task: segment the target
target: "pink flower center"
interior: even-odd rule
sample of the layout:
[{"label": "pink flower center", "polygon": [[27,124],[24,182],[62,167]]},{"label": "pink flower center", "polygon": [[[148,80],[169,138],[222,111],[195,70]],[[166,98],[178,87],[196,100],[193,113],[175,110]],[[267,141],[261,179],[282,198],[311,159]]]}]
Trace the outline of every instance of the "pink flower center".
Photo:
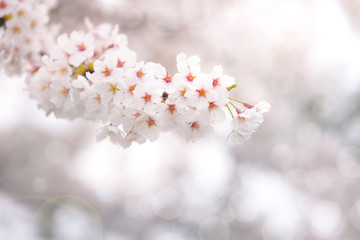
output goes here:
[{"label": "pink flower center", "polygon": [[110,69],[106,67],[106,69],[102,72],[105,76],[109,76],[111,74],[111,70]]},{"label": "pink flower center", "polygon": [[30,66],[32,67],[31,72],[32,73],[34,73],[38,71],[40,67],[41,66],[35,65]]},{"label": "pink flower center", "polygon": [[168,104],[168,112],[169,110],[170,114],[173,114],[174,113],[176,109],[175,104]]},{"label": "pink flower center", "polygon": [[83,43],[77,46],[79,51],[81,52],[86,50],[86,48]]},{"label": "pink flower center", "polygon": [[170,83],[172,80],[172,76],[169,76],[168,71],[167,74],[165,78],[162,79],[167,83]]},{"label": "pink flower center", "polygon": [[132,115],[136,118],[138,118],[142,115],[140,113],[136,113]]},{"label": "pink flower center", "polygon": [[149,128],[153,126],[156,126],[155,120],[150,117],[149,117],[147,121],[146,120],[147,125]]},{"label": "pink flower center", "polygon": [[200,126],[200,124],[196,121],[197,122],[193,122],[191,125],[191,129],[195,130],[199,130]]},{"label": "pink flower center", "polygon": [[209,109],[212,110],[216,109],[218,106],[213,102],[209,102]]},{"label": "pink flower center", "polygon": [[213,79],[213,83],[212,83],[214,87],[218,86],[219,84],[219,78],[215,79]]},{"label": "pink flower center", "polygon": [[142,97],[144,100],[146,104],[148,102],[152,100],[151,99],[152,96],[147,93],[146,93],[144,97]]},{"label": "pink flower center", "polygon": [[205,91],[202,87],[202,89],[195,90],[199,93],[199,97],[202,97],[200,96],[205,97],[206,97],[206,89]]},{"label": "pink flower center", "polygon": [[144,72],[143,74],[142,70],[138,70],[140,71],[137,71],[137,77],[142,78],[144,76]]},{"label": "pink flower center", "polygon": [[123,63],[119,58],[117,62],[117,67],[119,68],[123,67],[124,63],[125,65],[125,60]]},{"label": "pink flower center", "polygon": [[194,77],[190,72],[189,75],[186,77],[189,82],[191,82],[195,79],[195,75]]}]

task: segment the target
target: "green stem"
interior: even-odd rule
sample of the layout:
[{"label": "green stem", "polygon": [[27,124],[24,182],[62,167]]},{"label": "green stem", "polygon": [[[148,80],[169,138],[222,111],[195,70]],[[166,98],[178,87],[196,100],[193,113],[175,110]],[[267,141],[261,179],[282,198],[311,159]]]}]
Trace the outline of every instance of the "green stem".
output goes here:
[{"label": "green stem", "polygon": [[236,110],[237,108],[232,102],[229,102]]},{"label": "green stem", "polygon": [[237,87],[237,84],[234,84],[228,87],[227,88],[228,92],[229,91],[232,89]]},{"label": "green stem", "polygon": [[230,98],[230,100],[238,102],[244,105],[246,103],[239,101],[239,100],[228,97],[229,100]]},{"label": "green stem", "polygon": [[234,117],[234,116],[231,110],[228,105],[229,104],[224,105],[226,106],[230,113],[232,117],[233,119]]}]

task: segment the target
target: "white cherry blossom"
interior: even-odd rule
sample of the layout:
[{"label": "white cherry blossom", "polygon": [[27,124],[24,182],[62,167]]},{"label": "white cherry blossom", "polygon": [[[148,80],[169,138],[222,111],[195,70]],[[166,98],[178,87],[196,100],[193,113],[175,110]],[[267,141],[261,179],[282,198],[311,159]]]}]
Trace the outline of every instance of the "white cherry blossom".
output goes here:
[{"label": "white cherry blossom", "polygon": [[100,128],[96,131],[96,140],[99,141],[100,141],[108,137],[113,143],[117,144],[121,144],[124,138],[124,134],[119,128],[114,126],[110,124],[110,125],[105,126]]},{"label": "white cherry blossom", "polygon": [[169,94],[173,93],[176,89],[176,85],[174,82],[173,76],[167,72],[167,71],[161,64],[157,64],[156,66],[156,70],[155,74],[157,81],[158,86],[162,89],[168,94]]},{"label": "white cherry blossom", "polygon": [[75,31],[70,34],[70,39],[67,34],[63,34],[58,37],[57,41],[59,46],[65,53],[68,57],[68,60],[70,64],[76,67],[77,67],[88,58],[89,58],[93,56],[95,47],[94,46],[94,39],[93,35]]},{"label": "white cherry blossom", "polygon": [[154,114],[156,110],[158,103],[159,105],[162,101],[161,95],[159,90],[155,88],[148,84],[141,84],[137,85],[133,92],[135,99],[133,107],[138,108],[136,109],[141,109],[150,114]]},{"label": "white cherry blossom", "polygon": [[191,122],[186,122],[182,124],[178,130],[179,134],[184,136],[186,141],[190,141],[194,142],[200,139],[213,132],[213,128],[214,129],[209,120],[206,116],[205,114],[200,113],[196,116],[195,116]]},{"label": "white cherry blossom", "polygon": [[209,75],[202,74],[200,75],[194,79],[193,83],[191,86],[191,90],[186,92],[185,96],[188,100],[189,104],[199,110],[200,110],[204,109],[208,107],[208,103],[216,101],[219,97],[217,93],[213,90],[212,85],[212,80]]},{"label": "white cherry blossom", "polygon": [[179,53],[181,54],[178,54],[176,59],[177,61],[177,67],[178,71],[179,72],[174,75],[174,81],[177,83],[184,83],[191,84],[197,76],[201,74],[200,62],[200,58],[197,56],[192,56],[188,58],[186,56],[184,53]]},{"label": "white cherry blossom", "polygon": [[212,86],[215,91],[224,99],[227,99],[228,95],[229,97],[229,92],[227,88],[232,86],[236,83],[235,82],[234,78],[226,75],[223,75],[223,69],[220,65],[216,65],[213,69],[211,74],[210,75],[212,79]]},{"label": "white cherry blossom", "polygon": [[108,103],[111,101],[116,104],[119,105],[121,104],[123,97],[123,93],[124,89],[120,82],[116,80],[112,80],[105,82],[101,82],[94,85],[95,90],[101,95],[102,100],[104,103]]},{"label": "white cherry blossom", "polygon": [[124,47],[117,48],[114,53],[114,54],[116,57],[116,67],[119,68],[123,68],[127,69],[128,68],[135,67],[136,63],[136,53],[130,50],[128,47],[124,46]]},{"label": "white cherry blossom", "polygon": [[262,101],[253,106],[248,104],[244,104],[249,108],[242,112],[241,112],[233,119],[232,124],[233,130],[230,135],[231,140],[236,144],[242,143],[244,141],[249,139],[253,133],[257,130],[259,126],[264,120],[263,113],[270,111],[270,104],[264,101]]},{"label": "white cherry blossom", "polygon": [[105,116],[107,112],[107,106],[103,101],[101,95],[101,94],[94,92],[89,92],[87,99],[85,103],[86,113],[85,115],[86,117],[92,119],[90,118],[98,119]]},{"label": "white cherry blossom", "polygon": [[134,127],[135,132],[142,135],[151,141],[155,141],[160,135],[160,131],[161,131],[160,127],[160,123],[156,117],[148,114],[143,114],[139,119],[138,118]]}]

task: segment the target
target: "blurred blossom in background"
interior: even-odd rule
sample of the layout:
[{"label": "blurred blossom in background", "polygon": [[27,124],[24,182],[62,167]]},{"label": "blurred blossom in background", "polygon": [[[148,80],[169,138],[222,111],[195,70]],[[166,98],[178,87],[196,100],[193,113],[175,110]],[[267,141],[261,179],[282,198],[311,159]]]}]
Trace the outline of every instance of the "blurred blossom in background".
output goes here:
[{"label": "blurred blossom in background", "polygon": [[326,239],[356,240],[360,238],[360,2],[356,0],[149,0],[95,0],[91,2],[80,0],[60,0],[58,6],[51,13],[51,22],[61,22],[64,32],[85,28],[83,18],[89,16],[94,23],[108,22],[120,25],[121,31],[128,35],[130,48],[137,52],[139,59],[162,63],[168,70],[175,71],[175,57],[178,52],[201,56],[204,72],[210,72],[213,65],[222,64],[226,74],[236,77],[238,86],[233,92],[237,98],[253,104],[263,99],[272,103],[272,111],[265,116],[265,121],[251,140],[237,147],[226,142],[227,123],[218,128],[215,134],[196,143],[185,144],[184,140],[171,133],[163,134],[158,141],[123,149],[107,141],[96,143],[94,133],[98,125],[82,120],[71,121],[57,119],[53,116],[45,117],[43,112],[37,109],[35,101],[29,100],[23,77],[9,79],[1,73],[0,90],[0,239],[9,240],[27,239],[76,240],[102,239],[107,240],[248,240],[301,240]]}]

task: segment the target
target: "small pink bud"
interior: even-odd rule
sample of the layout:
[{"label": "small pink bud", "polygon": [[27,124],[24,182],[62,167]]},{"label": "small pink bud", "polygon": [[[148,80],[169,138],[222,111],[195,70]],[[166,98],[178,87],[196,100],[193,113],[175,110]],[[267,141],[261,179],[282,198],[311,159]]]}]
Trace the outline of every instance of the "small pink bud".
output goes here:
[{"label": "small pink bud", "polygon": [[243,104],[243,105],[248,108],[250,109],[254,107],[253,105],[246,103]]},{"label": "small pink bud", "polygon": [[240,114],[244,111],[242,111],[238,108],[236,108],[236,112],[239,114]]}]

